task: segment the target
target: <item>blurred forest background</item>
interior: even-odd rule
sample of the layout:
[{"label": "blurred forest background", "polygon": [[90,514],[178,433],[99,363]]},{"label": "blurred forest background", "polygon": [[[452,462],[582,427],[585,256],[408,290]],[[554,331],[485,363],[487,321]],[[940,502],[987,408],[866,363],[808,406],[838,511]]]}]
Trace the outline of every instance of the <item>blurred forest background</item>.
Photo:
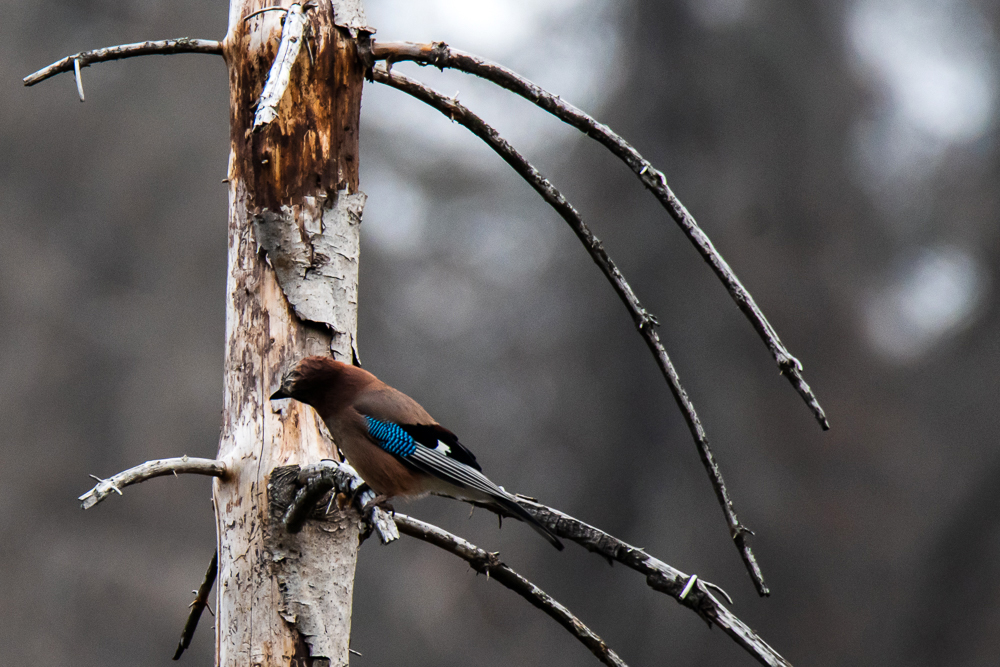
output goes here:
[{"label": "blurred forest background", "polygon": [[[491,121],[575,202],[661,324],[661,334],[704,422],[773,595],[758,599],[739,559],[681,416],[620,303],[564,223],[501,160],[463,129],[394,90],[366,86],[362,123],[362,188],[370,196],[363,227],[360,341],[364,366],[418,399],[477,453],[490,477],[646,548],[675,567],[719,584],[736,597],[735,611],[795,665],[994,665],[1000,652],[1000,459],[997,379],[1000,375],[998,73],[998,4],[971,0],[479,0],[367,0],[368,17],[381,40],[437,40],[503,62],[608,123],[657,165],[765,310],[825,406],[834,430],[821,431],[720,284],[649,193],[606,151],[528,104],[469,77],[401,64],[396,67],[460,99]],[[0,458],[0,654],[6,664],[167,665],[215,544],[208,480],[156,479],[83,514],[75,499],[92,481],[156,456],[214,456],[220,424],[226,253],[227,76],[221,58],[191,55],[137,59],[84,69],[87,103],[79,104],[71,75],[23,89],[19,78],[73,51],[147,39],[224,36],[228,9],[225,0],[28,2],[0,1]],[[448,554],[406,538],[395,546],[363,545],[356,586],[352,665],[585,665],[598,663],[551,620]],[[397,508],[453,530],[492,550],[571,608],[631,664],[754,664],[729,639],[628,571],[572,547],[558,554],[528,529],[446,501],[431,499]],[[214,646],[208,615],[182,665],[210,665]]]}]

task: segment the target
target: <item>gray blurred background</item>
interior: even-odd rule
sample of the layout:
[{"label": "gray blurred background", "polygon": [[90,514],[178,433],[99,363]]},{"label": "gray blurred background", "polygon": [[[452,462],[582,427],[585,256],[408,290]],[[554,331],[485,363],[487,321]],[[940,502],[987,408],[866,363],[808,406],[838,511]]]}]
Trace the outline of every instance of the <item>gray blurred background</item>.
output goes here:
[{"label": "gray blurred background", "polygon": [[[705,425],[774,595],[758,600],[737,555],[682,418],[621,304],[563,222],[479,140],[396,91],[367,86],[362,119],[362,187],[370,196],[363,227],[360,342],[365,366],[419,400],[471,447],[493,479],[584,519],[730,591],[736,612],[795,665],[994,665],[1000,653],[1000,509],[998,265],[998,5],[968,0],[551,0],[368,0],[369,19],[382,39],[440,40],[506,63],[610,124],[658,166],[763,307],[827,409],[834,430],[823,434],[717,280],[635,176],[602,149],[529,105],[462,75],[396,65],[461,100],[496,124],[579,207],[652,312]],[[209,485],[203,478],[155,480],[83,514],[74,500],[92,481],[153,457],[215,454],[220,425],[226,244],[227,78],[221,58],[189,55],[102,64],[83,71],[88,102],[79,104],[70,75],[25,90],[19,78],[73,51],[151,38],[223,36],[228,16],[224,0],[28,2],[0,1],[0,457],[0,663],[63,665],[167,665],[215,543]],[[551,620],[443,551],[407,539],[391,547],[363,545],[356,584],[352,665],[585,665],[598,663]],[[631,664],[754,664],[730,640],[632,574],[571,546],[559,555],[528,529],[433,498],[398,509],[441,524],[489,548],[577,612]],[[182,665],[212,662],[212,621],[207,617]]]}]

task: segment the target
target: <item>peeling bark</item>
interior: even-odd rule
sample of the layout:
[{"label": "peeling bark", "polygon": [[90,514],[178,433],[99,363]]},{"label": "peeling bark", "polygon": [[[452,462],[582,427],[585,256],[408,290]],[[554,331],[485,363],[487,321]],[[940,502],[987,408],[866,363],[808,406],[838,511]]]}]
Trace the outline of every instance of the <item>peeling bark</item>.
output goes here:
[{"label": "peeling bark", "polygon": [[340,193],[329,209],[324,202],[316,203],[314,197],[306,216],[298,216],[286,206],[277,212],[264,211],[253,218],[255,236],[276,273],[279,284],[298,317],[304,320],[327,325],[334,338],[333,349],[337,350],[339,341],[344,340],[346,349],[353,349],[357,318],[358,230],[366,197],[363,193],[352,194]]},{"label": "peeling bark", "polygon": [[300,533],[289,534],[269,510],[268,485],[273,468],[337,458],[336,448],[323,436],[313,409],[294,401],[273,405],[267,400],[285,368],[304,355],[325,354],[344,360],[352,359],[356,331],[358,234],[364,195],[358,192],[358,127],[363,73],[357,43],[368,38],[367,32],[335,27],[333,4],[319,1],[305,13],[307,43],[290,63],[287,88],[273,103],[274,119],[253,132],[254,111],[277,52],[282,30],[282,13],[271,11],[243,20],[247,16],[274,3],[270,0],[231,0],[229,31],[222,44],[230,76],[231,157],[224,414],[218,457],[229,473],[213,485],[219,541],[217,664],[227,667],[347,664],[353,579],[358,541],[357,514],[338,510],[324,522],[308,521]]}]

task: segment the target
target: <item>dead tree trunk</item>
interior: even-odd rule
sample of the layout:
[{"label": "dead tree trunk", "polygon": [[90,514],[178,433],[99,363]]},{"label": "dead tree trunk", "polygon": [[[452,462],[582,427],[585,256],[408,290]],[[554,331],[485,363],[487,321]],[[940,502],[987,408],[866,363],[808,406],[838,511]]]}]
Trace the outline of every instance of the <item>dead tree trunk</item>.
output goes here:
[{"label": "dead tree trunk", "polygon": [[[191,52],[223,55],[228,63],[231,97],[230,209],[224,415],[218,460],[183,457],[148,461],[103,480],[79,499],[88,509],[125,487],[161,475],[188,473],[213,476],[219,549],[195,600],[175,658],[187,648],[214,579],[218,575],[217,665],[304,667],[348,664],[353,583],[361,518],[354,507],[366,507],[366,525],[388,543],[401,531],[446,549],[515,591],[556,620],[607,665],[624,666],[619,656],[567,609],[500,561],[498,556],[427,523],[367,506],[361,480],[350,467],[323,460],[338,458],[318,416],[303,403],[268,401],[282,371],[303,355],[324,354],[356,362],[358,233],[365,196],[358,189],[358,132],[363,76],[376,59],[388,64],[371,70],[372,79],[414,95],[481,137],[567,221],[613,286],[657,361],[686,418],[744,560],[761,595],[769,593],[744,536],[750,531],[738,521],[699,419],[655,331],[656,318],[646,311],[606,251],[565,197],[490,126],[458,102],[388,68],[393,61],[407,60],[468,71],[517,93],[598,140],[628,164],[670,212],[720,276],[825,429],[824,412],[801,375],[801,365],[786,349],[735,275],[666,184],[666,177],[607,127],[510,70],[443,44],[389,43],[373,47],[360,0],[264,5],[265,0],[231,0],[229,29],[224,42],[183,38],[121,45],[72,54],[24,78],[26,86],[72,70],[83,100],[82,69],[91,63],[143,55]],[[789,664],[719,601],[718,594],[733,602],[718,586],[677,570],[619,539],[551,508],[524,499],[521,507],[555,534],[645,575],[649,586],[667,594],[720,627],[763,665]],[[315,510],[316,498],[335,489],[324,510]],[[337,491],[354,499],[342,510]]]},{"label": "dead tree trunk", "polygon": [[[325,525],[310,521],[301,533],[287,534],[269,513],[268,481],[273,468],[338,457],[310,407],[288,400],[274,406],[267,399],[292,361],[309,354],[328,354],[349,361],[356,352],[358,233],[364,197],[358,190],[358,131],[364,67],[358,56],[357,38],[367,39],[359,2],[352,13],[350,3],[326,2],[251,15],[274,4],[263,0],[231,0],[229,30],[222,45],[230,80],[231,155],[229,165],[228,265],[224,412],[219,457],[230,474],[214,483],[214,498],[218,532],[218,575],[217,664],[225,667],[348,664],[352,592],[358,540],[358,517],[350,508]],[[266,83],[277,91],[267,119],[258,102]],[[298,20],[301,33],[288,35]]]}]

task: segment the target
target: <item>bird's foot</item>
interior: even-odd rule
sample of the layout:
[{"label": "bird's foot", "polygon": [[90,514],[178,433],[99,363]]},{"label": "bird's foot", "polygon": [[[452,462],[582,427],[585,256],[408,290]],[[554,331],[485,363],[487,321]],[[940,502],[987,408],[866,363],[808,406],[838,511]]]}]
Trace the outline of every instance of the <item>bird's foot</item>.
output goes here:
[{"label": "bird's foot", "polygon": [[373,507],[378,507],[392,514],[395,513],[394,507],[389,503],[390,496],[379,494],[365,503],[362,508],[362,513],[367,514]]}]

